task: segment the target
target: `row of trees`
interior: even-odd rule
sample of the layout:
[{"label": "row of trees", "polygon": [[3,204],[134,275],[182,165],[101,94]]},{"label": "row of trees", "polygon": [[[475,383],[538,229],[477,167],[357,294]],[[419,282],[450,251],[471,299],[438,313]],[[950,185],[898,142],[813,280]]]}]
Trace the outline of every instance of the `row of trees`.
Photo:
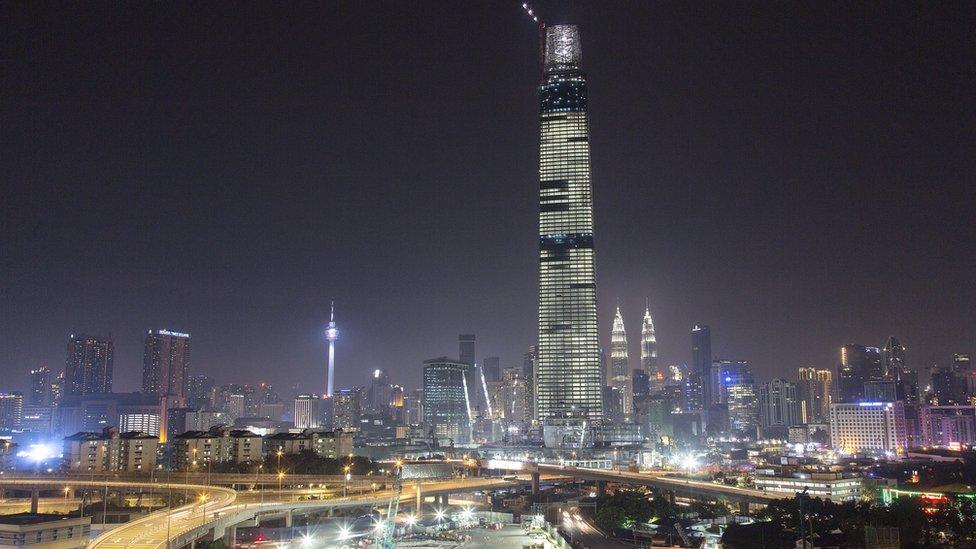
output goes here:
[{"label": "row of trees", "polygon": [[260,472],[267,473],[272,473],[328,475],[342,475],[348,473],[352,475],[364,475],[370,472],[376,473],[380,470],[378,464],[365,457],[359,456],[336,458],[323,457],[310,450],[295,454],[283,454],[279,456],[273,453],[268,454],[262,463],[233,463],[229,462],[213,464],[212,472],[222,473],[239,473],[243,474]]},{"label": "row of trees", "polygon": [[[805,498],[803,502],[803,530],[821,535],[839,531],[849,548],[865,547],[865,528],[870,527],[898,527],[901,548],[976,547],[976,518],[973,500],[963,497],[957,502],[929,502],[914,498],[896,498],[890,505],[867,501],[838,503],[818,498]],[[770,547],[770,540],[797,539],[800,525],[800,502],[798,498],[774,500],[755,516],[758,520],[767,522],[743,526],[731,526],[722,537],[723,544],[734,549]]]},{"label": "row of trees", "polygon": [[[824,536],[835,532],[849,548],[865,547],[867,527],[897,527],[902,548],[976,547],[976,500],[964,497],[954,500],[929,501],[905,497],[897,498],[888,505],[879,502],[867,501],[836,503],[829,500],[805,497],[803,501],[803,531]],[[671,524],[679,515],[693,513],[704,519],[733,514],[724,503],[695,502],[689,507],[675,507],[663,494],[638,490],[619,490],[610,495],[602,497],[597,501],[596,524],[610,532],[649,522]],[[777,547],[781,544],[791,545],[798,537],[800,521],[800,502],[798,498],[774,500],[754,516],[760,522],[750,525],[731,525],[722,538],[723,545],[735,549]]]},{"label": "row of trees", "polygon": [[659,519],[667,519],[668,524],[680,514],[693,513],[704,519],[714,518],[731,514],[731,510],[723,503],[695,502],[687,508],[678,508],[670,502],[668,498],[658,492],[637,490],[617,490],[613,494],[600,498],[597,502],[598,511],[595,518],[597,525],[608,531],[632,527],[637,524],[653,522]]}]

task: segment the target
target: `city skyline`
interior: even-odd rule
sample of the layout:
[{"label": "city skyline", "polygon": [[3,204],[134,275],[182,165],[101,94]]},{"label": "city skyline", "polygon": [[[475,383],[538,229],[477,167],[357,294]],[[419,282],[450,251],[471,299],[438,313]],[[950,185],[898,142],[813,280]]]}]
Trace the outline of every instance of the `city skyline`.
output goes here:
[{"label": "city skyline", "polygon": [[[19,381],[40,365],[59,372],[69,333],[113,335],[115,390],[139,388],[144,330],[162,326],[194,334],[194,373],[267,380],[281,387],[321,381],[329,300],[335,295],[343,305],[343,339],[337,350],[337,386],[360,385],[374,368],[389,370],[392,379],[416,388],[423,360],[452,352],[458,333],[475,332],[485,356],[501,356],[501,367],[514,366],[535,338],[533,212],[535,35],[516,7],[473,7],[429,21],[403,7],[390,8],[408,22],[381,36],[323,38],[322,19],[307,16],[290,35],[295,41],[214,83],[214,92],[261,114],[251,122],[238,111],[208,111],[209,70],[162,61],[144,69],[138,56],[162,47],[177,59],[194,59],[197,49],[157,42],[182,32],[214,45],[240,63],[253,52],[232,53],[242,36],[207,36],[199,22],[178,20],[141,39],[137,34],[153,12],[76,13],[80,27],[60,29],[61,20],[39,8],[17,8],[60,31],[54,39],[12,63],[9,91],[12,179],[21,182],[4,205],[3,279],[0,371]],[[609,326],[617,299],[634,327],[645,295],[651,295],[661,365],[690,363],[688,330],[698,322],[713,328],[713,356],[749,360],[758,380],[788,375],[800,366],[835,369],[839,346],[850,343],[880,347],[893,335],[907,347],[907,364],[914,368],[948,364],[952,354],[973,352],[972,301],[972,191],[958,176],[970,172],[972,136],[956,125],[969,108],[950,84],[966,72],[940,69],[957,65],[964,38],[938,42],[930,31],[918,29],[926,61],[896,55],[902,42],[882,32],[907,16],[897,10],[879,17],[864,6],[833,30],[818,12],[796,6],[764,7],[753,19],[718,9],[725,18],[763,33],[745,39],[694,8],[656,7],[623,14],[581,6],[542,8],[579,24],[588,44],[588,70],[601,99],[594,116],[594,203],[600,253],[599,327]],[[316,51],[336,51],[348,73],[349,85],[364,90],[377,72],[431,94],[410,98],[400,120],[407,141],[390,140],[377,130],[391,119],[369,117],[363,100],[295,61],[301,54],[329,69],[337,61]],[[372,137],[419,160],[361,171],[370,159],[356,143]],[[880,38],[886,51],[856,63],[870,78],[848,68],[817,82],[831,61],[857,54],[863,41]],[[435,156],[406,143],[467,115],[465,122]],[[814,53],[796,53],[777,25],[796,18],[807,31]],[[454,23],[456,17],[507,46],[488,57]],[[758,94],[757,105],[697,90],[722,81]],[[294,25],[296,14],[268,14],[266,31],[244,27],[267,39]],[[481,78],[458,81],[472,61],[483,62],[496,95],[484,97]],[[432,185],[410,197],[387,184],[403,173]],[[392,67],[383,47],[403,41],[421,54]],[[903,125],[924,118],[932,136],[882,124],[897,106]],[[391,251],[387,243],[408,227],[408,238],[426,243],[419,252]],[[156,247],[160,238],[182,242],[186,249],[168,265]],[[834,89],[890,94],[883,109]],[[378,91],[371,104],[389,115],[402,97]],[[434,221],[442,211],[455,211],[457,231],[441,231]],[[431,125],[407,123],[437,104],[444,108]],[[438,30],[444,45],[425,45],[413,28]],[[306,101],[320,93],[350,112],[334,112]],[[632,117],[640,89],[656,98],[641,116]],[[854,147],[867,164],[853,168],[838,143]],[[364,19],[358,7],[344,7],[335,14],[339,22]],[[93,79],[68,93],[52,79]],[[634,224],[646,237],[635,250],[654,262],[634,260]],[[424,64],[434,59],[453,70],[447,80]],[[30,40],[14,33],[2,39],[17,50]],[[360,194],[393,193],[377,207]],[[453,202],[456,195],[478,197],[478,208]],[[366,128],[342,142],[337,135],[360,123]],[[86,48],[88,35],[108,36],[106,44]],[[609,37],[619,33],[627,47],[621,56]],[[69,236],[101,246],[62,246]],[[132,138],[144,129],[172,140]],[[734,55],[714,46],[731,40],[739,48]],[[794,77],[784,69],[799,62],[807,69]],[[280,95],[291,100],[287,108],[264,99]],[[222,149],[238,135],[242,152]],[[489,175],[468,178],[471,162]],[[631,332],[629,352],[638,357],[637,334]],[[934,173],[940,193],[923,190]],[[907,87],[876,86],[875,76]],[[99,191],[99,201],[69,190]],[[124,42],[139,54],[116,55]],[[158,75],[173,73],[186,80],[174,83]],[[875,140],[861,139],[869,127],[878,130]],[[129,80],[145,83],[129,95]],[[771,142],[784,137],[794,151]],[[269,181],[288,181],[278,193]],[[151,202],[155,211],[130,209]],[[937,83],[918,90],[912,81]],[[614,86],[626,72],[629,86]]]}]

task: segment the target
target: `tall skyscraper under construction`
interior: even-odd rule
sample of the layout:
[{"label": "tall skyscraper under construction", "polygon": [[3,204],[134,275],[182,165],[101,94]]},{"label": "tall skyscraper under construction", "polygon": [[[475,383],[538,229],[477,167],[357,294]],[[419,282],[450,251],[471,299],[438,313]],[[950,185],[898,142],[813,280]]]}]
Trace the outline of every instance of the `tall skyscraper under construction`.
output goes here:
[{"label": "tall skyscraper under construction", "polygon": [[571,24],[545,27],[544,75],[540,89],[540,145],[539,268],[538,360],[535,374],[536,416],[542,422],[571,415],[579,415],[593,421],[602,421],[601,387],[602,383],[598,335],[593,230],[593,214],[588,127],[586,78],[581,69],[581,44],[577,27]]}]

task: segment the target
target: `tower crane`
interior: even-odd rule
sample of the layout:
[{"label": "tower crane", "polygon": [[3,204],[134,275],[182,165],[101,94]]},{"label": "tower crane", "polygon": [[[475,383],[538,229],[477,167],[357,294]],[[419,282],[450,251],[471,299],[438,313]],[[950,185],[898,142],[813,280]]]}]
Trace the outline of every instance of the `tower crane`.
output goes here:
[{"label": "tower crane", "polygon": [[393,539],[396,523],[396,518],[399,512],[399,503],[402,492],[402,463],[397,466],[394,478],[391,497],[388,506],[383,538],[381,546],[382,549],[394,549]]}]

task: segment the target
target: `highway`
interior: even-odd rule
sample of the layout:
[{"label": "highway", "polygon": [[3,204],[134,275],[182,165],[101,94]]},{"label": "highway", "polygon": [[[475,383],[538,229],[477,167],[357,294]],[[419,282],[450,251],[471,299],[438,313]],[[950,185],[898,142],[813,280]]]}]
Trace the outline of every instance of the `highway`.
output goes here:
[{"label": "highway", "polygon": [[[225,488],[192,485],[189,489],[208,495],[206,502],[198,501],[171,511],[163,510],[120,526],[99,536],[88,545],[93,549],[160,549],[166,547],[167,540],[175,540],[173,546],[180,546],[191,539],[200,537],[213,527],[222,536],[222,529],[253,518],[258,515],[331,508],[343,508],[387,505],[392,494],[390,490],[322,500],[296,500],[309,494],[309,490],[288,490],[278,493],[273,491],[265,492],[263,503],[258,502],[260,492],[241,492],[238,500],[238,492]],[[493,489],[516,486],[521,482],[499,479],[472,478],[433,482],[424,482],[421,489],[424,496]],[[416,483],[405,482],[400,501],[407,505],[416,498]],[[185,485],[163,485],[163,488],[183,489]],[[118,483],[130,487],[132,483]],[[95,483],[101,487],[105,483]]]},{"label": "highway", "polygon": [[545,464],[538,464],[539,473],[560,474],[576,478],[646,486],[674,491],[678,495],[689,497],[723,498],[739,502],[764,504],[781,497],[759,490],[695,480],[670,477],[666,476],[667,471],[655,471],[640,473],[602,469],[595,469]]},{"label": "highway", "polygon": [[571,546],[578,548],[599,549],[627,548],[629,545],[613,538],[607,536],[584,517],[577,512],[571,511],[564,511],[560,521],[556,526]]}]

